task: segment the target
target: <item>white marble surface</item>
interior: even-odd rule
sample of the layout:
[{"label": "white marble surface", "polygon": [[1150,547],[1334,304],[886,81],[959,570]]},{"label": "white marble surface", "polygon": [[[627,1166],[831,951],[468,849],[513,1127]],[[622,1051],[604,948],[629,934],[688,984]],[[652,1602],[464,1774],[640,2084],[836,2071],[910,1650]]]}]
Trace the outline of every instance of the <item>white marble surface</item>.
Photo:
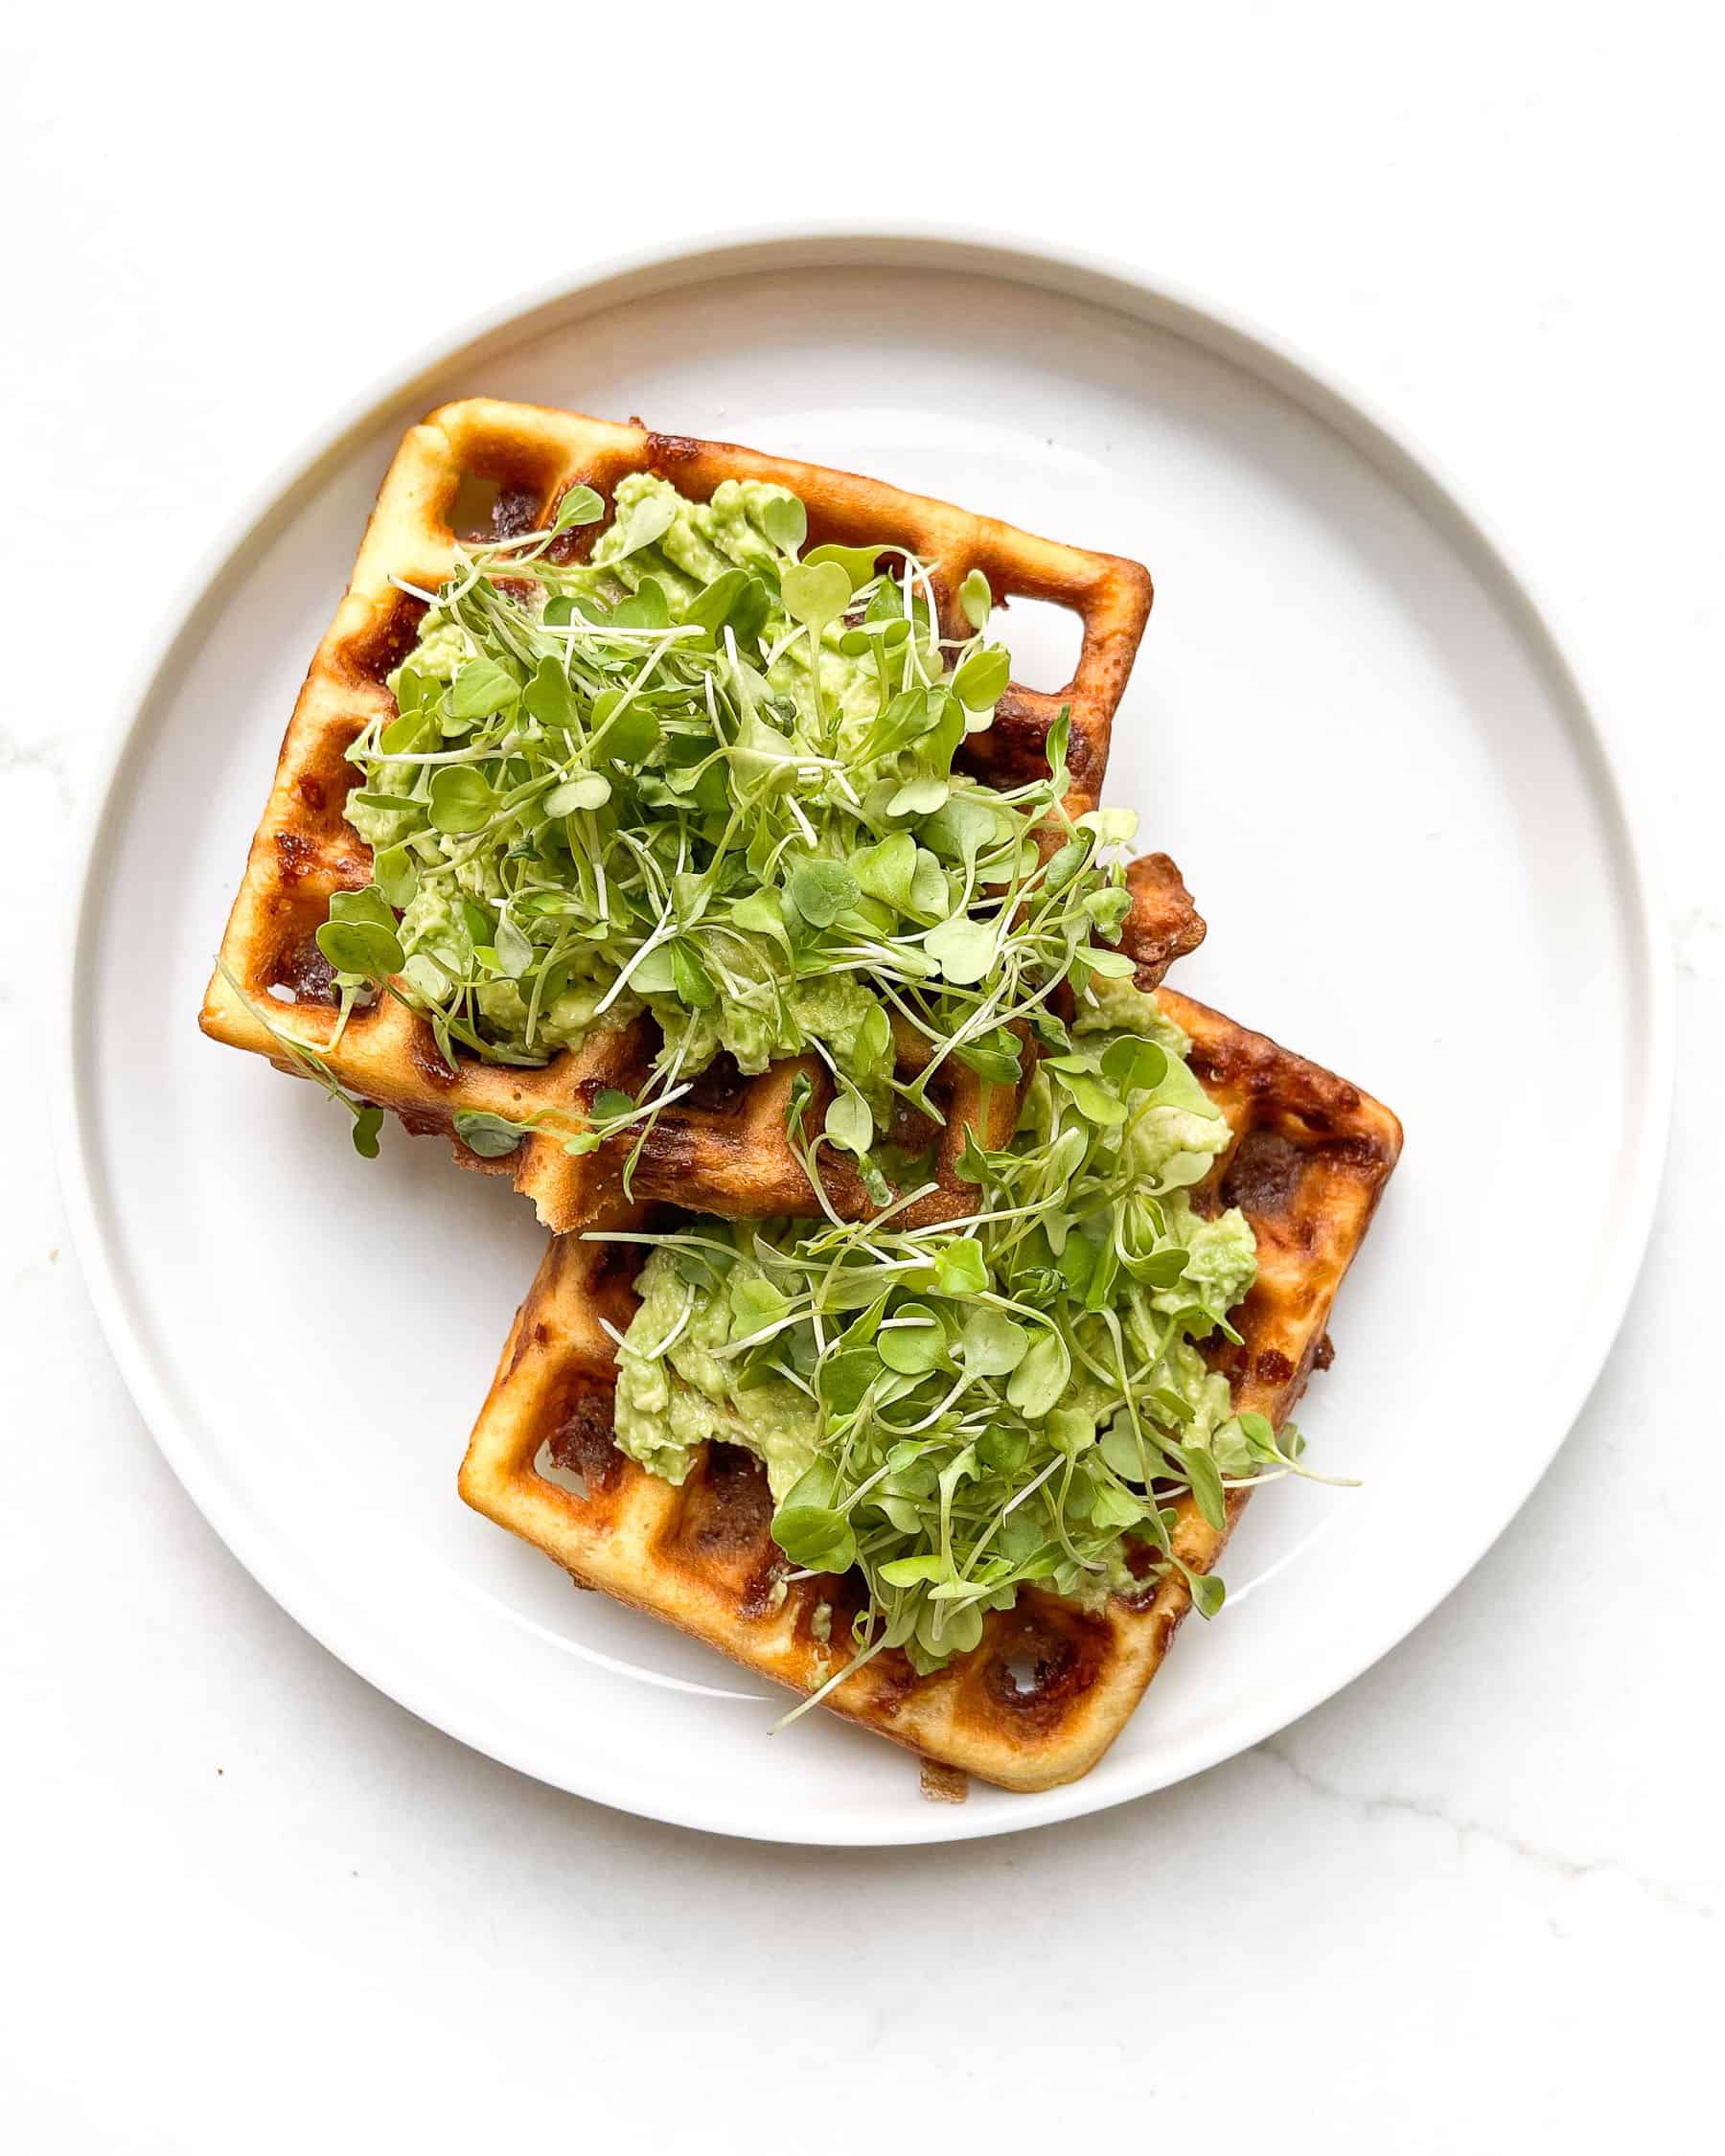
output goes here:
[{"label": "white marble surface", "polygon": [[[829,2146],[1202,2128],[1223,2145],[1410,2151],[1705,2144],[1717,2002],[1721,1735],[1713,1601],[1722,1544],[1707,1464],[1720,1432],[1716,1223],[1725,1204],[1725,878],[1719,850],[1722,407],[1717,126],[1701,8],[1467,5],[1436,12],[1354,6],[1149,9],[1119,50],[1075,20],[821,18],[768,52],[739,14],[580,25],[577,11],[297,10],[290,18],[32,11],[0,32],[8,511],[2,526],[14,657],[0,708],[0,1089],[11,1129],[0,1227],[0,1386],[9,1483],[0,1514],[0,2113],[32,2151],[462,2147],[550,2134],[623,2151],[817,2137]],[[1647,1268],[1609,1367],[1556,1465],[1498,1548],[1415,1636],[1355,1686],[1267,1745],[1175,1791],[1103,1817],[997,1844],[857,1856],[745,1846],[642,1824],[547,1791],[466,1752],[382,1700],[304,1637],[228,1558],[154,1452],[110,1365],[64,1238],[41,1094],[70,822],[114,695],[217,529],[336,403],[462,316],[612,247],[796,211],[950,218],[1092,242],[1261,316],[1358,380],[1463,477],[1535,572],[1633,735],[1669,883],[1682,1046],[1673,1151]],[[1456,1445],[1432,1470],[1435,1506],[1490,1474],[1491,1422],[1455,1343]],[[1482,1193],[1483,1251],[1538,1264],[1538,1191]],[[1465,1081],[1489,1109],[1492,1057],[1539,1052],[1486,1041]]]}]

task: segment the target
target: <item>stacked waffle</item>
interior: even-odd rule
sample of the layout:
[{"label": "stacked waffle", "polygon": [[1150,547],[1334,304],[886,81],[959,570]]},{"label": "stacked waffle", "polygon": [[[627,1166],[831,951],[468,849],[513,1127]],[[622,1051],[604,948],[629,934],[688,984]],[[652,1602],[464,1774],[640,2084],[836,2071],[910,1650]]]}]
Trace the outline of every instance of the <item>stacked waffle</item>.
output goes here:
[{"label": "stacked waffle", "polygon": [[[461,1165],[512,1175],[552,1233],[470,1441],[459,1487],[469,1502],[597,1587],[949,1768],[1019,1789],[1044,1788],[1086,1773],[1130,1716],[1256,1479],[1235,1474],[1222,1496],[1167,1486],[1160,1538],[1105,1594],[1060,1593],[1049,1578],[991,1597],[976,1641],[938,1660],[883,1644],[861,1576],[793,1562],[773,1534],[775,1503],[762,1461],[741,1444],[703,1441],[673,1482],[614,1444],[618,1343],[630,1330],[645,1237],[694,1215],[750,1222],[888,1222],[897,1236],[962,1229],[979,1203],[976,1159],[1010,1148],[1043,1050],[1075,1013],[1070,981],[1048,982],[1003,1030],[1006,1064],[944,1052],[914,997],[893,999],[874,1148],[812,1145],[847,1076],[819,1044],[750,1070],[722,1052],[684,1085],[653,1090],[668,1052],[656,1011],[632,998],[566,1046],[489,1053],[483,1035],[452,1037],[438,1009],[389,930],[391,889],[349,809],[360,760],[405,719],[397,698],[430,607],[475,575],[507,591],[523,563],[605,562],[622,496],[638,515],[643,475],[698,504],[741,481],[761,500],[803,505],[783,559],[840,562],[865,593],[882,559],[906,563],[904,611],[933,654],[972,649],[978,613],[1017,597],[1055,601],[1079,614],[1084,637],[1071,682],[1051,696],[1007,681],[959,744],[954,768],[1010,802],[1057,769],[1064,791],[1030,828],[1025,859],[1046,868],[1061,839],[1096,817],[1114,719],[1150,608],[1146,572],[843,472],[578,416],[480,400],[445,407],[408,433],[386,477],[348,589],[295,708],[200,1019],[206,1032],[398,1118],[411,1132],[449,1136]],[[1395,1117],[1355,1088],[1160,984],[1204,931],[1173,863],[1155,854],[1132,863],[1098,910],[1107,948],[1123,952],[1224,1128],[1186,1196],[1198,1218],[1237,1206],[1257,1244],[1252,1287],[1203,1350],[1253,1429],[1278,1434],[1326,1346],[1327,1315],[1400,1148]],[[812,696],[820,710],[822,629],[862,649],[862,610],[834,604],[831,621],[813,620]],[[375,916],[356,942],[331,941],[332,904],[364,892]],[[362,982],[349,961],[370,933],[387,955]]]}]

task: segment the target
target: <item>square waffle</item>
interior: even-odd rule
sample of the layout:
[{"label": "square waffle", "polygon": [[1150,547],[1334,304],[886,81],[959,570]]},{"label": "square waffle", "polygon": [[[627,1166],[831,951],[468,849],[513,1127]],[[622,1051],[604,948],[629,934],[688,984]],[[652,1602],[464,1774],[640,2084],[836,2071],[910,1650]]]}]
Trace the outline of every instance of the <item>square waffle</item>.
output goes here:
[{"label": "square waffle", "polygon": [[[425,608],[391,580],[435,590],[452,569],[463,502],[488,493],[491,537],[542,529],[568,489],[586,482],[607,498],[625,474],[645,470],[703,500],[726,478],[770,481],[793,489],[808,508],[809,544],[901,542],[931,562],[943,634],[965,633],[957,588],[972,567],[985,574],[997,603],[1018,596],[1053,601],[1079,613],[1084,637],[1071,682],[1050,695],[1009,684],[988,730],[970,737],[960,756],[978,777],[1006,788],[1046,772],[1046,737],[1062,709],[1070,709],[1071,813],[1094,807],[1107,760],[1111,727],[1151,605],[1151,579],[1137,562],[1059,544],[939,502],[836,470],[540,407],[477,399],[444,406],[407,433],[382,484],[344,600],[318,649],[292,716],[199,1019],[210,1036],[299,1069],[251,1006],[266,1012],[276,1032],[318,1054],[343,1088],[393,1112],[410,1132],[450,1135],[461,1166],[512,1176],[554,1230],[572,1229],[610,1205],[632,1137],[572,1159],[552,1132],[531,1134],[504,1158],[483,1158],[453,1136],[456,1114],[479,1111],[522,1123],[544,1112],[575,1130],[600,1089],[637,1089],[657,1044],[651,1022],[601,1034],[535,1070],[493,1065],[459,1052],[454,1069],[445,1063],[428,1024],[391,996],[354,1011],[338,1044],[332,974],[314,940],[333,893],[369,883],[372,853],[342,816],[356,773],[345,752],[369,719],[397,713],[386,677],[413,647]],[[702,1086],[660,1115],[637,1158],[632,1190],[727,1216],[812,1211],[808,1178],[785,1139],[784,1111],[798,1067],[816,1084],[808,1128],[818,1131],[825,1104],[821,1067],[786,1064],[748,1078],[723,1058]],[[954,1068],[946,1085],[937,1175],[945,1190],[967,1126],[1009,1132],[1016,1110],[1009,1092]],[[1168,863],[1137,886],[1139,940],[1172,958],[1204,932],[1177,876]],[[837,1208],[852,1218],[869,1207],[857,1175],[836,1163],[828,1190]],[[604,524],[561,538],[557,559],[583,557]],[[901,1076],[916,1068],[913,1043],[901,1037]]]},{"label": "square waffle", "polygon": [[[825,1577],[785,1584],[790,1567],[770,1538],[771,1501],[761,1465],[743,1449],[708,1444],[680,1489],[649,1475],[612,1445],[614,1354],[602,1319],[622,1331],[631,1319],[639,1246],[555,1237],[512,1329],[459,1477],[466,1502],[555,1558],[578,1581],[670,1621],[762,1675],[811,1693],[848,1657],[855,1582]],[[1232,1319],[1241,1343],[1216,1342],[1210,1360],[1230,1380],[1236,1411],[1258,1411],[1279,1430],[1327,1349],[1326,1327],[1335,1292],[1360,1246],[1402,1142],[1394,1114],[1344,1080],[1182,996],[1161,990],[1161,1009],[1191,1038],[1190,1068],[1230,1126],[1231,1139],[1195,1201],[1242,1207],[1258,1237],[1257,1280]],[[1158,1668],[1191,1601],[1187,1582],[1178,1571],[1092,1614],[1039,1589],[1022,1590],[1014,1610],[988,1614],[980,1644],[934,1674],[919,1677],[899,1651],[881,1653],[823,1704],[936,1762],[1019,1791],[1046,1788],[1083,1776],[1118,1733]],[[1186,1498],[1173,1540],[1194,1571],[1208,1571],[1225,1543]],[[1230,1528],[1250,1492],[1233,1490],[1226,1511]]]}]

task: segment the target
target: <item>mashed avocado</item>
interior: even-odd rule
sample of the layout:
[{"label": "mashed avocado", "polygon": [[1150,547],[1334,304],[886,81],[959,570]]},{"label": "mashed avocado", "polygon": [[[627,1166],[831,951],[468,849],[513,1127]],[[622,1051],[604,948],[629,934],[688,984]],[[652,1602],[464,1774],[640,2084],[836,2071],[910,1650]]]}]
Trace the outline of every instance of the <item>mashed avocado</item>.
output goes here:
[{"label": "mashed avocado", "polygon": [[877,1111],[885,1109],[886,1098],[882,1082],[891,1069],[890,1029],[879,1026],[880,1005],[852,975],[831,975],[790,986],[764,967],[758,979],[706,1010],[689,1011],[670,997],[649,996],[646,999],[665,1037],[667,1056],[688,1071],[702,1070],[721,1048],[731,1055],[744,1074],[758,1074],[773,1060],[805,1052],[813,1039],[822,1041]]},{"label": "mashed avocado", "polygon": [[[765,571],[775,597],[764,639],[770,649],[781,640],[791,624],[777,601],[777,578],[783,563],[764,527],[771,504],[793,505],[797,499],[783,488],[759,481],[723,481],[706,504],[686,500],[665,479],[635,472],[620,480],[615,490],[616,519],[594,548],[593,564],[613,574],[633,592],[651,576],[665,589],[674,618],[679,618],[702,587],[729,568]],[[876,681],[872,670],[840,651],[836,629],[821,639],[821,690],[827,708],[839,707],[849,726],[862,727],[876,712]],[[806,718],[813,714],[812,677],[806,639],[794,638],[766,674],[771,690],[794,700]],[[659,537],[644,545],[632,544],[633,534],[670,517]]]},{"label": "mashed avocado", "polygon": [[[1184,1062],[1191,1044],[1180,1029],[1163,1017],[1153,996],[1138,989],[1131,979],[1097,978],[1091,987],[1096,1004],[1080,1012],[1071,1027],[1075,1040],[1102,1044],[1123,1033],[1154,1040],[1169,1054],[1169,1070],[1162,1091],[1170,1096],[1135,1121],[1127,1143],[1131,1164],[1142,1179],[1173,1189],[1200,1181],[1228,1137],[1227,1126]],[[1178,1200],[1181,1216],[1203,1246],[1207,1265],[1220,1265],[1223,1244],[1237,1245],[1237,1234],[1218,1238],[1210,1229],[1220,1225],[1196,1222],[1184,1199]],[[1239,1297],[1230,1296],[1227,1307]]]},{"label": "mashed avocado", "polygon": [[[651,1472],[677,1485],[686,1479],[695,1450],[710,1440],[745,1447],[763,1462],[776,1502],[810,1467],[818,1445],[821,1417],[813,1400],[788,1380],[775,1378],[740,1390],[741,1362],[716,1358],[731,1335],[731,1310],[724,1296],[685,1281],[673,1251],[659,1249],[652,1253],[636,1283],[642,1299],[618,1360],[615,1421],[618,1446]],[[734,1281],[764,1278],[760,1266],[741,1257],[731,1276]]]}]

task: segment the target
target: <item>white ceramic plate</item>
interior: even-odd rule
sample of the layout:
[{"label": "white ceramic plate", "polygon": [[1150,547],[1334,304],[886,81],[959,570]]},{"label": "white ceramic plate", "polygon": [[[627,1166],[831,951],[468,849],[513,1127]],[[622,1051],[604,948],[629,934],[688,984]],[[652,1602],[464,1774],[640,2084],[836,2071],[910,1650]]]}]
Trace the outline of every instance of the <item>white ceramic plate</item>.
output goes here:
[{"label": "white ceramic plate", "polygon": [[[65,1174],[81,1255],[109,1338],[147,1420],[198,1504],[255,1576],[336,1655],[448,1732],[553,1783],[647,1815],[742,1834],[831,1844],[915,1842],[1025,1828],[1157,1789],[1223,1758],[1308,1709],[1384,1653],[1477,1562],[1552,1458],[1599,1367],[1641,1259],[1664,1136],[1668,1066],[1664,974],[1640,859],[1600,730],[1525,587],[1424,464],[1286,353],[1184,300],[1095,267],[972,241],[826,236],[736,241],[614,269],[493,324],[367,404],[283,484],[219,558],[126,714],[84,856],[65,1041]],[[855,468],[1152,565],[1157,607],[1119,721],[1108,789],[1183,865],[1211,931],[1180,984],[1369,1087],[1405,1118],[1408,1150],[1333,1323],[1340,1355],[1300,1416],[1323,1468],[1366,1479],[1353,1493],[1287,1486],[1260,1495],[1229,1554],[1226,1615],[1188,1627],[1137,1718],[1088,1780],[1028,1799],[977,1787],[961,1808],[927,1804],[904,1754],[819,1715],[770,1738],[782,1701],[673,1632],[590,1594],[457,1501],[455,1467],[541,1236],[509,1185],[453,1173],[443,1147],[388,1131],[380,1161],[363,1166],[320,1094],[200,1038],[194,1016],[299,680],[338,597],[377,484],[403,424],[445,398],[479,391],[572,406]],[[1028,678],[1064,679],[1065,621],[1029,614],[1014,636]],[[1527,1211],[1560,1268],[1518,1263]]]}]

